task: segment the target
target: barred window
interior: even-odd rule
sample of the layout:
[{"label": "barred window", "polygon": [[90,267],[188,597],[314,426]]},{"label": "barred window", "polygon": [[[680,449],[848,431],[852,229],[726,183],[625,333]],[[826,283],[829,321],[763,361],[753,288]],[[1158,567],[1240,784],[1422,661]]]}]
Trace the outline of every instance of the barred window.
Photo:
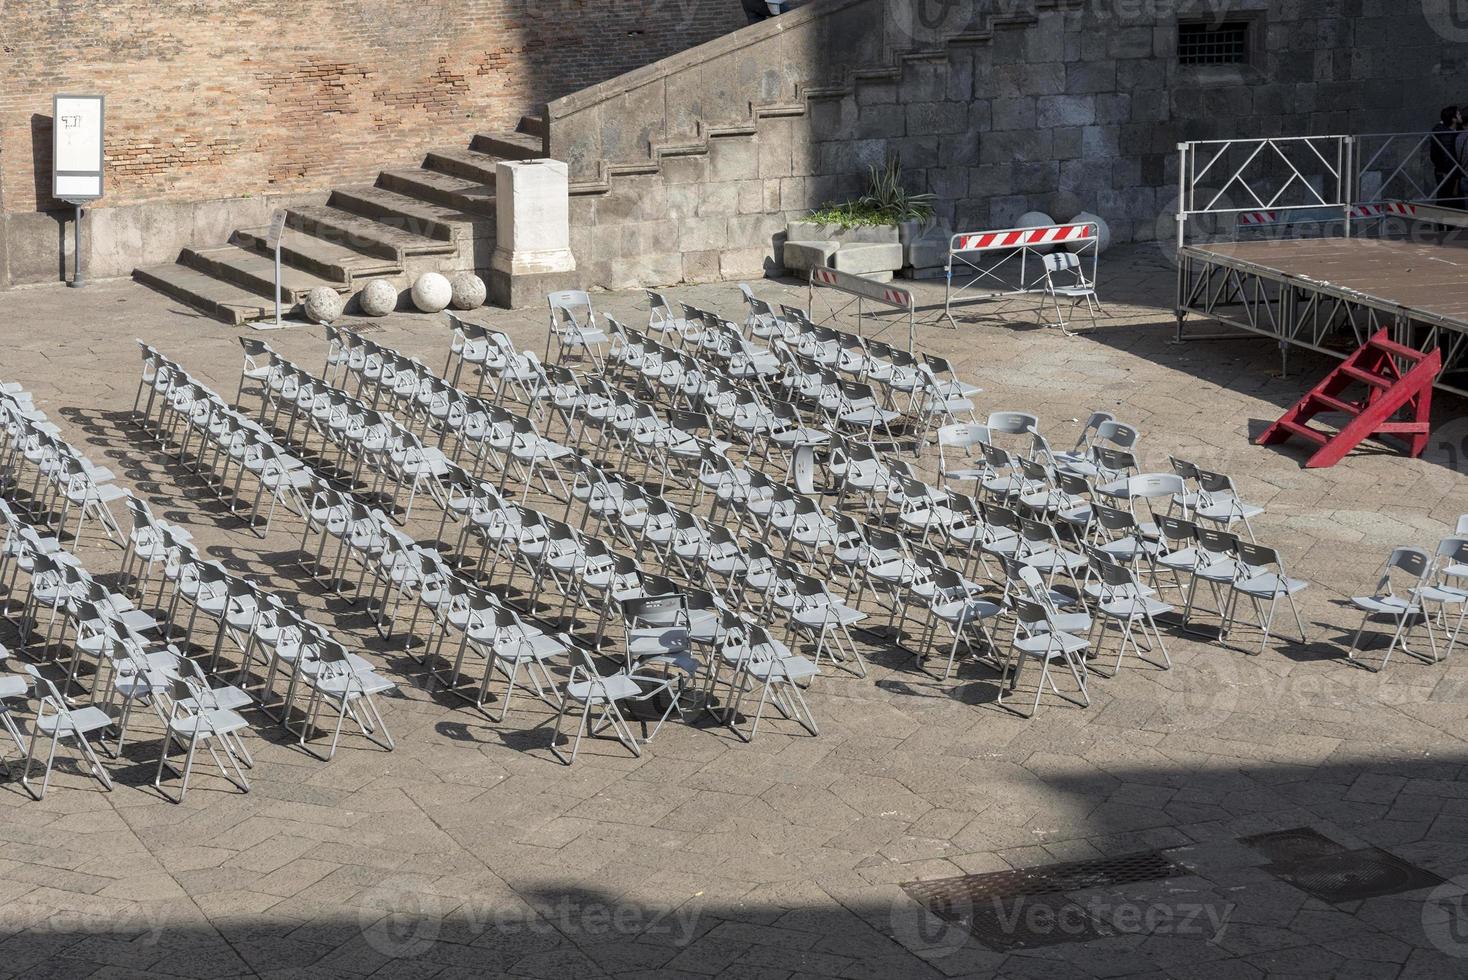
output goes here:
[{"label": "barred window", "polygon": [[1179,64],[1187,66],[1210,65],[1239,65],[1248,63],[1250,24],[1246,21],[1226,21],[1221,23],[1200,22],[1179,24],[1178,47]]}]

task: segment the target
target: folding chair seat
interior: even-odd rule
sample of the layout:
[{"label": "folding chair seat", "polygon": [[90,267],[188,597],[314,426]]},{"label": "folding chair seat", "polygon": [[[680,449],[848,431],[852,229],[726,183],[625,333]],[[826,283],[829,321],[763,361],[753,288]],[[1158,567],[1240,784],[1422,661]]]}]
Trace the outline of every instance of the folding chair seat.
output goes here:
[{"label": "folding chair seat", "polygon": [[[733,670],[730,686],[732,697],[724,713],[724,722],[744,741],[753,741],[768,704],[772,705],[786,718],[794,721],[815,737],[819,734],[818,726],[802,692],[802,685],[808,686],[819,674],[819,668],[813,661],[793,653],[758,624],[746,624],[736,620],[722,632],[720,656]],[[747,693],[756,686],[761,691],[746,735],[739,727],[740,711]]]},{"label": "folding chair seat", "polygon": [[309,660],[303,657],[296,667],[308,689],[308,697],[298,745],[307,750],[310,733],[318,727],[317,720],[323,707],[330,707],[337,713],[337,721],[325,760],[334,756],[346,718],[350,716],[364,736],[387,751],[396,748],[377,704],[377,697],[397,688],[393,681],[375,672],[367,661],[347,652],[339,643],[323,637],[316,647],[316,657]]},{"label": "folding chair seat", "polygon": [[[1097,324],[1096,315],[1100,310],[1095,285],[1085,274],[1080,256],[1073,252],[1057,251],[1041,256],[1044,271],[1043,278],[1043,295],[1049,298],[1054,308],[1055,322],[1066,336],[1075,336],[1069,325],[1077,305],[1085,304],[1093,329]],[[1069,314],[1061,305],[1062,298],[1071,301]]]},{"label": "folding chair seat", "polygon": [[[1132,569],[1109,561],[1098,561],[1096,569],[1100,578],[1095,621],[1097,630],[1096,655],[1100,655],[1109,622],[1119,627],[1118,652],[1113,674],[1119,670],[1128,645],[1137,658],[1150,665],[1165,669],[1172,667],[1156,617],[1172,611],[1173,607],[1148,594],[1149,590],[1138,581]],[[1143,656],[1142,643],[1150,653],[1152,646],[1148,639],[1149,632],[1163,658],[1160,663]]]},{"label": "folding chair seat", "polygon": [[[462,650],[475,652],[485,660],[483,677],[472,703],[496,723],[504,721],[520,681],[522,669],[534,688],[536,698],[559,710],[562,703],[548,668],[550,663],[566,655],[573,648],[570,639],[562,634],[549,634],[525,623],[511,609],[496,607],[475,614],[466,628],[466,643]],[[501,707],[498,716],[484,708],[490,694],[491,681],[497,672],[505,679],[506,687],[500,699]],[[461,664],[456,663],[450,691],[457,680]]]},{"label": "folding chair seat", "polygon": [[[197,750],[202,746],[209,752],[224,778],[243,793],[249,792],[249,785],[242,768],[252,764],[239,733],[249,728],[248,722],[234,710],[208,706],[208,693],[189,678],[175,678],[169,684],[171,705],[165,724],[164,736],[154,785],[170,802],[181,803],[186,795]],[[164,769],[170,770],[182,778],[177,800],[168,797],[163,788]],[[183,750],[186,755],[181,769],[167,759],[174,746]],[[235,775],[229,774],[232,765]]]},{"label": "folding chair seat", "polygon": [[[939,456],[938,465],[938,483],[943,484],[953,481],[966,484],[972,483],[976,493],[982,480],[991,475],[986,463],[971,458],[976,449],[982,456],[982,447],[990,443],[990,435],[986,426],[971,423],[957,422],[938,427],[936,435]],[[977,466],[970,464],[980,462]]]},{"label": "folding chair seat", "polygon": [[935,644],[938,624],[944,624],[952,635],[942,679],[949,679],[955,666],[958,647],[961,642],[971,651],[976,650],[969,632],[976,630],[990,658],[997,654],[997,647],[987,624],[1001,615],[1002,606],[985,596],[981,587],[967,580],[955,570],[929,563],[930,583],[928,602],[929,625],[918,648],[926,652]]},{"label": "folding chair seat", "polygon": [[950,495],[948,491],[929,486],[921,481],[904,476],[898,479],[903,498],[897,512],[898,521],[901,526],[921,535],[920,540],[925,543],[935,530],[941,534],[946,528],[959,520],[959,516],[949,505]]},{"label": "folding chair seat", "polygon": [[[1096,442],[1099,427],[1106,422],[1114,421],[1114,417],[1110,412],[1098,411],[1089,415],[1072,449],[1054,453],[1057,464],[1064,468],[1075,466],[1094,470],[1092,459],[1092,448]],[[1084,470],[1078,469],[1072,472],[1080,472],[1084,475]]]},{"label": "folding chair seat", "polygon": [[609,343],[608,335],[597,327],[595,316],[588,293],[578,290],[551,292],[547,297],[550,313],[550,325],[547,346],[548,359],[552,341],[558,347],[558,358],[567,352],[584,353],[600,371],[605,369],[604,349]]},{"label": "folding chair seat", "polygon": [[[636,757],[641,757],[641,747],[619,708],[620,703],[642,699],[643,689],[636,680],[624,672],[602,676],[586,651],[577,649],[581,663],[573,665],[570,676],[564,688],[564,695],[551,736],[550,749],[557,759],[568,766],[573,764],[578,754],[581,741],[589,733],[593,738],[610,727],[618,741]],[[561,725],[568,706],[580,705],[581,717],[569,758],[563,754],[560,747]],[[592,723],[593,710],[601,712],[600,724]]]},{"label": "folding chair seat", "polygon": [[1163,550],[1160,541],[1147,539],[1132,512],[1096,503],[1093,508],[1098,538],[1096,547],[1114,561],[1135,569],[1140,561],[1145,560],[1150,568],[1161,555]]},{"label": "folding chair seat", "polygon": [[1196,506],[1193,510],[1194,520],[1201,522],[1208,522],[1219,526],[1224,530],[1230,530],[1235,522],[1242,521],[1250,536],[1251,541],[1255,539],[1250,519],[1264,513],[1264,508],[1246,503],[1239,496],[1231,479],[1226,475],[1199,469],[1200,488]]},{"label": "folding chair seat", "polygon": [[901,417],[901,413],[890,409],[885,409],[879,406],[870,386],[861,382],[842,380],[839,383],[840,401],[834,414],[837,424],[866,433],[865,438],[870,442],[879,426],[891,444],[895,441],[890,425]]},{"label": "folding chair seat", "polygon": [[[1452,536],[1442,540],[1434,557],[1434,567],[1425,584],[1417,591],[1417,597],[1422,606],[1437,605],[1439,626],[1447,640],[1444,657],[1450,656],[1462,631],[1468,612],[1468,589],[1459,584],[1468,573],[1468,536]],[[1459,610],[1456,623],[1450,631],[1448,624],[1450,609],[1456,606]],[[1462,575],[1454,572],[1457,568],[1465,569]],[[1459,523],[1468,525],[1468,520]]]},{"label": "folding chair seat", "polygon": [[831,594],[823,580],[796,572],[792,577],[794,589],[794,605],[789,611],[791,628],[797,633],[807,634],[813,641],[816,647],[811,659],[818,669],[824,654],[829,653],[833,664],[846,669],[846,655],[849,653],[855,665],[854,673],[861,678],[867,675],[867,665],[850,633],[850,627],[866,619],[867,615]]},{"label": "folding chair seat", "polygon": [[[29,678],[30,687],[38,703],[37,712],[32,724],[32,732],[27,742],[25,763],[21,784],[38,801],[43,799],[48,788],[59,740],[65,738],[73,739],[90,772],[107,792],[112,790],[112,781],[89,741],[94,736],[101,742],[101,733],[112,725],[112,720],[106,712],[94,705],[71,709],[55,686],[32,665],[24,664],[24,669]],[[44,738],[49,738],[50,746],[44,766],[44,774],[39,793],[31,785],[31,770],[38,744]]]},{"label": "folding chair seat", "polygon": [[[1248,600],[1254,608],[1262,634],[1260,653],[1267,649],[1276,607],[1280,599],[1286,600],[1296,621],[1301,645],[1309,642],[1294,597],[1308,587],[1308,582],[1290,577],[1276,549],[1240,541],[1236,545],[1239,564],[1232,586],[1234,600],[1226,629],[1231,629],[1236,620],[1234,613],[1239,598]],[[1267,613],[1262,604],[1268,601]]]},{"label": "folding chair seat", "polygon": [[[1047,685],[1052,693],[1080,707],[1090,707],[1087,685],[1087,671],[1085,654],[1090,645],[1086,639],[1055,628],[1046,609],[1038,603],[1022,598],[1015,601],[1016,623],[997,701],[1003,705],[1006,685],[1011,692],[1016,688],[1025,663],[1032,660],[1039,663],[1041,672],[1029,718],[1036,713]],[[1062,693],[1051,674],[1052,664],[1064,664],[1076,683],[1079,697]]]},{"label": "folding chair seat", "polygon": [[1063,572],[1070,580],[1078,596],[1083,592],[1077,574],[1089,564],[1086,556],[1066,549],[1062,544],[1053,526],[1032,518],[1021,516],[1019,520],[1019,546],[1013,556],[1023,564],[1034,568],[1047,577],[1047,582],[1052,588],[1056,579]]},{"label": "folding chair seat", "polygon": [[[1386,562],[1373,594],[1353,597],[1350,602],[1364,614],[1361,625],[1355,633],[1347,653],[1348,660],[1356,661],[1361,649],[1361,638],[1373,617],[1384,618],[1393,625],[1393,633],[1381,664],[1372,670],[1383,670],[1396,648],[1425,662],[1436,663],[1438,658],[1432,618],[1425,613],[1421,596],[1433,571],[1434,560],[1422,548],[1400,547],[1393,550]],[[1431,651],[1430,655],[1424,655],[1411,649],[1407,644],[1418,620],[1426,630]]]}]

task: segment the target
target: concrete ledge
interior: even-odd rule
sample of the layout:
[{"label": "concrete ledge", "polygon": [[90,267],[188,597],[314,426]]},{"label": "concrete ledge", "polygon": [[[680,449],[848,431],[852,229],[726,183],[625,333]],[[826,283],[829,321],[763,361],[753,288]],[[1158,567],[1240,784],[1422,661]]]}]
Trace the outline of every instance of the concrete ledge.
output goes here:
[{"label": "concrete ledge", "polygon": [[[891,273],[903,266],[903,247],[896,242],[888,243],[854,244],[841,246],[831,259],[831,265],[838,270],[857,275],[869,276],[874,273]],[[792,245],[786,244],[787,255]]]},{"label": "concrete ledge", "polygon": [[808,272],[812,268],[830,267],[832,257],[841,247],[841,243],[834,241],[788,241],[783,245],[782,263],[787,270]]}]

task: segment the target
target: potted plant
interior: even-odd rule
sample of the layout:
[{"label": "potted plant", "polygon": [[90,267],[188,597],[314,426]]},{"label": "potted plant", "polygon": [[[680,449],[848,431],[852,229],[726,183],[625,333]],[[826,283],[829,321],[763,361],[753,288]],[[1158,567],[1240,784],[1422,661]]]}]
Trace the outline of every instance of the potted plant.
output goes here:
[{"label": "potted plant", "polygon": [[866,192],[854,200],[828,204],[811,212],[806,219],[791,223],[787,231],[790,241],[881,242],[907,242],[934,214],[934,195],[927,193],[911,193],[903,185],[901,164],[898,156],[892,154],[883,166],[874,165],[868,168],[868,186]]}]

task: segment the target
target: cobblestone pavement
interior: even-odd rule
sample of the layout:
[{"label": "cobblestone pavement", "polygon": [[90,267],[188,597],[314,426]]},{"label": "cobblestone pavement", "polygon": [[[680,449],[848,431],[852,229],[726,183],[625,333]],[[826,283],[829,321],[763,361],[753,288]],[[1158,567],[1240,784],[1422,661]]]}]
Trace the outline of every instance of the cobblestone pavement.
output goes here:
[{"label": "cobblestone pavement", "polygon": [[[985,387],[980,409],[1036,412],[1057,445],[1070,444],[1090,409],[1108,409],[1143,431],[1142,455],[1152,469],[1174,453],[1234,475],[1244,497],[1267,507],[1256,531],[1311,585],[1302,598],[1310,642],[1273,641],[1261,656],[1256,633],[1240,632],[1227,645],[1166,631],[1173,669],[1164,672],[1132,661],[1094,684],[1088,710],[1052,698],[1028,721],[995,704],[996,672],[975,662],[946,683],[869,637],[862,647],[874,664],[866,679],[825,668],[808,697],[821,727],[819,738],[783,722],[765,726],[750,745],[706,722],[669,724],[638,760],[611,740],[585,745],[575,767],[557,765],[548,752],[553,711],[521,700],[500,725],[427,684],[423,668],[369,626],[361,606],[330,594],[297,564],[300,523],[292,514],[263,541],[244,529],[203,487],[128,423],[144,338],[228,395],[236,390],[243,332],[314,368],[324,357],[320,328],[256,334],[223,326],[129,282],[0,294],[0,377],[25,383],[67,438],[140,494],[161,516],[186,523],[210,555],[298,602],[400,684],[384,702],[399,749],[388,755],[358,736],[327,764],[300,752],[265,716],[254,715],[250,744],[258,761],[246,796],[203,767],[182,806],[165,802],[151,788],[160,731],[142,718],[122,760],[105,760],[119,786],[104,794],[67,752],[44,802],[31,801],[13,777],[0,783],[0,975],[26,977],[1461,977],[1468,973],[1468,709],[1464,651],[1432,666],[1407,657],[1374,674],[1345,662],[1341,650],[1358,622],[1342,599],[1369,589],[1393,545],[1431,547],[1468,508],[1460,444],[1468,434],[1463,403],[1439,398],[1441,429],[1428,459],[1365,448],[1329,471],[1303,471],[1302,449],[1259,449],[1248,440],[1326,369],[1325,358],[1298,355],[1280,379],[1278,352],[1267,341],[1172,342],[1172,271],[1156,249],[1119,250],[1106,258],[1107,317],[1096,330],[1073,340],[1039,328],[1024,303],[970,310],[954,332],[921,313],[919,348],[953,356],[962,375]],[[1171,877],[1118,883],[1072,876],[1065,893],[1019,904],[981,898],[971,909],[978,932],[925,915],[903,883],[1162,850]],[[1355,899],[1331,891],[1351,877],[1310,864],[1294,867],[1240,838],[1306,826],[1349,850],[1378,848],[1426,872],[1417,888]],[[439,368],[449,340],[441,318],[401,314],[371,323],[374,337]],[[539,351],[545,342],[542,311],[475,314]],[[732,283],[669,290],[673,297],[737,314]],[[116,571],[121,551],[90,531],[78,551],[94,572]],[[638,324],[640,293],[597,296],[597,305]],[[1395,890],[1382,856],[1356,879],[1376,892]],[[761,295],[803,301],[803,288],[773,282],[755,284]],[[413,534],[431,537],[437,513],[414,520]]]}]

